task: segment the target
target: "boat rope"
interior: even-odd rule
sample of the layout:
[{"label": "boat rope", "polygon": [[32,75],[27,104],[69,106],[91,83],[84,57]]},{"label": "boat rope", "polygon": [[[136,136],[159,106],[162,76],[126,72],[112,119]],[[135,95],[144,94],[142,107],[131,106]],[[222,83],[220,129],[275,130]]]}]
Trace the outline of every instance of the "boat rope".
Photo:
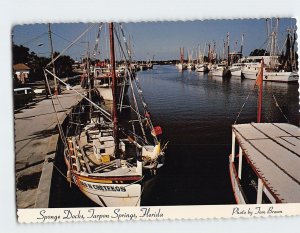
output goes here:
[{"label": "boat rope", "polygon": [[[141,89],[139,80],[138,76],[137,76],[134,83],[135,83],[135,85],[138,91],[138,93],[140,96],[141,101],[144,109],[145,118],[146,118],[152,132],[153,130],[154,132],[154,127],[150,117],[151,116],[146,103],[142,94],[142,90]],[[154,138],[156,145],[158,142],[158,140],[156,134],[155,134],[151,136],[155,137]]]},{"label": "boat rope", "polygon": [[77,184],[73,181],[71,180],[73,179],[69,180],[68,179],[66,175],[64,175],[64,173],[53,163],[54,168],[58,171],[60,175],[62,175],[70,184],[70,182],[76,185],[77,187]]},{"label": "boat rope", "polygon": [[136,203],[135,206],[138,206],[139,201],[140,202],[144,189],[144,187],[142,187],[141,193],[139,198]]},{"label": "boat rope", "polygon": [[253,88],[250,92],[249,90],[249,92],[240,110],[238,113],[238,114],[235,120],[234,125],[236,124],[240,116],[240,115],[242,112],[248,100],[250,95],[254,90]]},{"label": "boat rope", "polygon": [[281,113],[284,117],[288,123],[290,123],[288,119],[282,110],[279,104],[278,103],[276,98],[274,94],[272,94],[273,98],[275,102],[276,107],[280,110]]},{"label": "boat rope", "polygon": [[[129,81],[131,89],[133,100],[134,100],[135,110],[139,113],[137,101],[134,93],[134,88],[132,82],[132,78],[129,78]],[[142,123],[141,117],[140,114],[137,114],[137,115],[139,122],[140,126],[143,136],[144,139],[147,143],[147,139],[143,124]]]},{"label": "boat rope", "polygon": [[120,23],[119,22],[120,28],[124,42],[127,52],[129,56],[129,62],[133,61],[132,60],[131,52],[128,45],[125,34],[124,32],[122,23]]},{"label": "boat rope", "polygon": [[[94,54],[93,53],[95,59],[96,57],[98,52],[98,48],[99,44],[100,36],[103,24],[104,23],[100,23],[99,26],[99,28],[97,33],[96,42],[95,40]],[[99,50],[99,54],[100,56],[100,52]]]},{"label": "boat rope", "polygon": [[[125,62],[126,67],[128,72],[129,72],[129,82],[131,90],[132,97],[134,102],[135,111],[139,113],[139,110],[137,101],[136,97],[134,93],[134,88],[132,82],[132,76],[133,78],[132,72],[130,66],[129,68],[127,62]],[[137,114],[138,119],[143,136],[144,140],[147,142],[148,142],[145,131],[144,127],[142,123],[141,115],[139,114]],[[121,44],[121,42],[118,35],[117,34],[115,28],[114,30],[118,43]],[[123,54],[125,59],[127,60],[126,55],[124,51],[122,46],[120,46],[120,49]]]},{"label": "boat rope", "polygon": [[52,64],[60,57],[71,47],[75,44],[76,44],[78,40],[82,38],[89,30],[95,26],[95,24],[90,25],[82,34],[81,34],[68,46],[53,59],[46,65],[46,67],[50,66]]},{"label": "boat rope", "polygon": [[44,73],[46,82],[48,88],[49,94],[51,98],[52,106],[53,104],[53,109],[54,109],[57,121],[57,125],[58,127],[60,136],[63,143],[66,149],[67,148],[68,148],[65,135],[64,134],[61,124],[59,119],[57,110],[55,106],[54,99],[53,101],[53,96],[51,92],[51,90],[48,79],[47,75],[44,69]]},{"label": "boat rope", "polygon": [[[149,125],[151,131],[154,131],[154,127],[150,117],[150,111],[149,111],[146,103],[144,98],[142,94],[142,91],[138,76],[135,77],[134,83],[143,106],[145,118],[146,118]],[[121,23],[120,22],[120,27],[124,42],[129,58],[129,64],[132,60],[130,50],[128,44],[126,40],[126,37]],[[126,64],[126,68],[127,67],[129,74],[129,78],[131,82],[132,75],[132,72],[130,67],[127,66],[127,62]],[[154,140],[157,145],[158,141],[158,140],[155,134],[154,135]],[[126,56],[124,51],[123,48],[121,48],[122,52],[124,55],[124,56],[126,60]],[[120,41],[118,37],[117,35],[117,39],[120,44]],[[133,94],[133,89],[132,92]]]},{"label": "boat rope", "polygon": [[65,86],[69,86],[69,88],[75,92],[90,103],[96,108],[100,111],[107,120],[111,121],[111,117],[110,113],[109,113],[105,110],[89,99],[83,94],[79,92],[73,87],[69,85],[63,81],[54,74],[48,70],[46,68],[45,71],[50,74],[55,78],[65,85]]}]

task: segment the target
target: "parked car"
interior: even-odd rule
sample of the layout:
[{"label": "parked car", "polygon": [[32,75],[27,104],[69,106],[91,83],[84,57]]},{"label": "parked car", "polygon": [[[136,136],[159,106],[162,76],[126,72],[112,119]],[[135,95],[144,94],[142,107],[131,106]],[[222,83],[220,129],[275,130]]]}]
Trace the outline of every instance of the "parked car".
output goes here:
[{"label": "parked car", "polygon": [[24,87],[22,88],[18,88],[14,89],[14,101],[15,105],[22,105],[27,103],[31,101],[35,98],[35,94],[31,87]]}]

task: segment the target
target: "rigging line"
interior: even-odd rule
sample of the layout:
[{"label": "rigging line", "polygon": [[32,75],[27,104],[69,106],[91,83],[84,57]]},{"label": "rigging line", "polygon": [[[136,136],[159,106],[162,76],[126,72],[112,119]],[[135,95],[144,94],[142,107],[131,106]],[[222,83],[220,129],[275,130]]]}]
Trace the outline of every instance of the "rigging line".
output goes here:
[{"label": "rigging line", "polygon": [[250,95],[254,90],[253,88],[250,92],[249,90],[249,92],[240,110],[238,113],[238,114],[235,120],[234,125],[236,124],[238,119],[239,119],[240,115],[242,112],[244,108],[244,107],[248,100]]},{"label": "rigging line", "polygon": [[124,42],[127,52],[129,56],[131,62],[132,57],[131,59],[131,56],[130,50],[126,39],[126,37],[123,29],[123,25],[121,22],[120,24],[119,22],[120,28]]},{"label": "rigging line", "polygon": [[[139,96],[143,106],[145,114],[149,112],[147,108],[145,107],[147,106],[144,100],[140,86],[139,80],[137,76],[134,82],[134,83],[138,91]],[[147,117],[148,122],[150,126],[151,130],[155,129],[154,128],[151,120],[150,117]],[[127,59],[124,51],[122,47],[121,48],[122,52],[126,60],[129,60],[127,61],[131,62],[130,52],[129,55],[129,59]],[[125,46],[128,48],[126,41],[125,35],[123,30],[121,30],[122,32],[123,38],[125,41]],[[127,67],[127,68],[130,74],[129,78],[131,83],[131,81],[132,73],[130,68]],[[155,134],[154,139],[157,144],[158,142],[158,140]],[[117,39],[119,43],[120,44],[121,44],[118,36],[116,34]],[[132,93],[134,97],[134,90],[132,87]],[[128,49],[127,51],[128,52],[129,50]],[[125,65],[127,66],[127,64]]]},{"label": "rigging line", "polygon": [[111,121],[111,117],[110,113],[109,113],[105,110],[99,106],[89,99],[84,95],[79,92],[71,86],[67,84],[51,72],[49,70],[45,69],[45,71],[54,77],[66,86],[68,85],[70,88],[72,90],[82,97],[83,98],[85,99],[95,107],[100,110],[103,114],[103,116],[107,118],[110,122]]},{"label": "rigging line", "polygon": [[279,109],[281,113],[284,117],[288,123],[290,123],[288,119],[284,113],[283,112],[279,104],[278,103],[274,94],[272,94],[273,98],[275,102],[276,107],[278,107],[278,109]]},{"label": "rigging line", "polygon": [[76,185],[77,187],[77,185],[74,181],[70,180],[72,181],[68,181],[68,179],[58,167],[53,163],[54,168],[64,177],[67,181],[72,183]]},{"label": "rigging line", "polygon": [[[138,110],[138,106],[136,98],[134,92],[134,90],[132,82],[132,78],[130,77],[129,76],[129,81],[131,89],[132,94],[132,98],[133,98],[136,111],[139,112]],[[145,141],[148,142],[145,132],[144,127],[142,123],[142,121],[140,115],[141,114],[137,114],[137,115],[141,129],[143,136]]]},{"label": "rigging line", "polygon": [[91,25],[81,34],[68,46],[57,56],[46,65],[46,67],[51,65],[52,64],[60,57],[71,47],[80,39],[92,28],[96,25],[93,24]]},{"label": "rigging line", "polygon": [[53,96],[51,92],[51,90],[48,79],[47,75],[44,69],[44,73],[46,81],[46,82],[48,89],[51,99],[52,105],[53,105],[53,109],[54,109],[57,121],[58,124],[57,124],[62,141],[63,142],[65,147],[67,147],[66,139],[64,134],[63,131],[60,121],[58,117],[58,113],[54,103]]},{"label": "rigging line", "polygon": [[99,44],[101,31],[102,29],[103,24],[102,21],[99,25],[99,28],[97,33],[96,42],[95,40],[94,54],[93,53],[94,57],[95,58],[96,58]]},{"label": "rigging line", "polygon": [[[132,82],[132,74],[130,68],[128,68],[128,66],[127,61],[125,64],[129,72],[130,72],[129,81],[132,94],[132,98],[133,98],[136,111],[139,112],[138,110],[138,106],[136,98],[134,94],[134,88]],[[148,142],[142,121],[140,115],[141,114],[137,114],[137,115],[139,122],[142,133],[145,141]],[[129,60],[126,57],[125,53],[121,45],[121,50],[123,54],[126,61]],[[121,44],[118,35],[116,35],[116,37],[117,39],[119,44]],[[114,29],[115,35],[116,33],[116,32]]]},{"label": "rigging line", "polygon": [[[154,130],[154,127],[152,122],[150,116],[146,116],[150,113],[147,107],[147,104],[146,104],[143,96],[142,93],[140,86],[137,84],[139,84],[139,80],[137,75],[135,82],[134,82],[136,87],[138,91],[138,93],[142,102],[142,103],[144,110],[145,118],[147,119],[147,123],[148,122],[151,129],[152,130]],[[154,137],[153,135],[156,145],[158,142],[158,140],[156,134]]]},{"label": "rigging line", "polygon": [[124,60],[127,61],[128,60],[129,62],[129,59],[127,59],[126,55],[122,46],[121,47],[121,42],[117,33],[114,27],[114,32],[116,36],[118,43],[120,47],[120,53],[121,51],[124,57]]}]

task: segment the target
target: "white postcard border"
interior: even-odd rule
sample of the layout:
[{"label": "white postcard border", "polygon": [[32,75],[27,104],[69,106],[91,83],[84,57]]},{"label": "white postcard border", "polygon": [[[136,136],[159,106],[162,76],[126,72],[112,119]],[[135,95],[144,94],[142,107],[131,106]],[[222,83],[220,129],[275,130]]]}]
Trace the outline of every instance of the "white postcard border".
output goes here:
[{"label": "white postcard border", "polygon": [[107,207],[68,208],[47,208],[25,209],[17,209],[18,221],[21,223],[36,223],[71,222],[86,222],[95,221],[99,222],[108,221],[126,221],[149,220],[154,220],[199,219],[208,219],[221,218],[225,219],[234,218],[274,217],[287,216],[300,216],[300,203],[289,203],[287,204],[235,205],[217,205],[185,206],[152,206],[130,207]]}]

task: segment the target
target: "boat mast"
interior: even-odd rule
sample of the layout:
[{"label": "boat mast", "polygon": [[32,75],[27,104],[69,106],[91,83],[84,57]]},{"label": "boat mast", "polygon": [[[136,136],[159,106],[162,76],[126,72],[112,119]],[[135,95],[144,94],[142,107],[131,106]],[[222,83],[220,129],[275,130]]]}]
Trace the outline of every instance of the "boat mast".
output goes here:
[{"label": "boat mast", "polygon": [[111,68],[112,84],[113,104],[112,115],[113,113],[113,130],[115,146],[115,155],[117,168],[121,166],[120,160],[119,141],[118,124],[118,120],[117,101],[117,92],[116,94],[117,87],[117,83],[115,69],[115,59],[114,40],[114,28],[113,23],[109,23],[110,46],[110,58]]},{"label": "boat mast", "polygon": [[228,60],[227,65],[230,66],[230,43],[229,36],[229,32],[227,32],[227,62]]},{"label": "boat mast", "polygon": [[256,81],[256,85],[258,85],[258,101],[257,108],[258,106],[257,111],[257,122],[260,123],[261,121],[262,104],[262,95],[263,79],[263,74],[264,64],[264,60],[262,57],[261,64],[261,68]]},{"label": "boat mast", "polygon": [[242,34],[241,43],[241,47],[240,52],[242,57],[243,51],[243,46],[244,38],[244,34]]}]

